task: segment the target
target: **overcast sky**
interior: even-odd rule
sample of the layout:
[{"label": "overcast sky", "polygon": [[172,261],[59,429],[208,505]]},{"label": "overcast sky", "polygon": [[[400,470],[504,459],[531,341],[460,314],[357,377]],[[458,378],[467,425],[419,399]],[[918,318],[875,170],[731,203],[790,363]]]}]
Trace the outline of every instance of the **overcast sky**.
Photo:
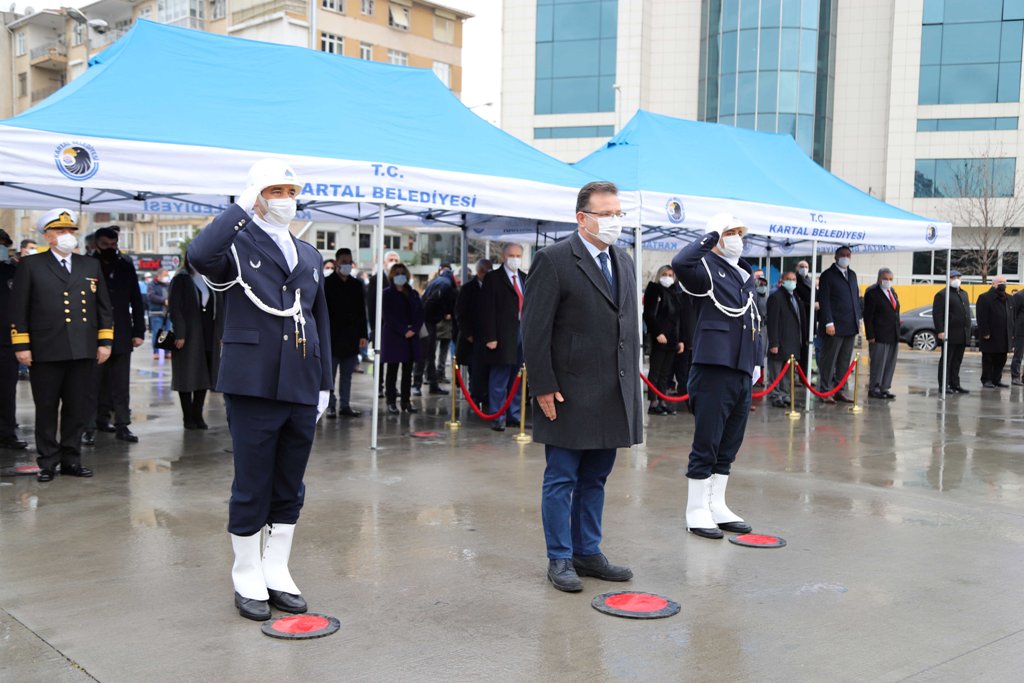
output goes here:
[{"label": "overcast sky", "polygon": [[[462,99],[475,113],[497,125],[500,113],[501,73],[501,28],[502,0],[441,0],[441,4],[471,13],[475,16],[465,23],[462,61],[464,66]],[[40,11],[50,5],[79,7],[89,4],[94,0],[68,0],[52,3],[48,0],[14,0],[19,12],[30,6]],[[7,10],[12,0],[0,0],[0,6]],[[480,106],[491,102],[492,106]]]}]

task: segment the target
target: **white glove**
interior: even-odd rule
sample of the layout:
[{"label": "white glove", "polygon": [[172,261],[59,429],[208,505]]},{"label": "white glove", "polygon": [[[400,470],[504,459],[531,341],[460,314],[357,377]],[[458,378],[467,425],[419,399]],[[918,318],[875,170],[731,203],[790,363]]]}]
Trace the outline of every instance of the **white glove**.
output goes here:
[{"label": "white glove", "polygon": [[761,366],[755,366],[753,371],[752,380],[752,384],[756,384],[761,376]]},{"label": "white glove", "polygon": [[245,211],[248,215],[253,216],[255,205],[261,191],[260,189],[254,186],[248,186],[241,194],[236,197],[236,204]]},{"label": "white glove", "polygon": [[317,422],[321,419],[328,407],[330,395],[330,391],[320,391],[319,396],[317,410]]}]

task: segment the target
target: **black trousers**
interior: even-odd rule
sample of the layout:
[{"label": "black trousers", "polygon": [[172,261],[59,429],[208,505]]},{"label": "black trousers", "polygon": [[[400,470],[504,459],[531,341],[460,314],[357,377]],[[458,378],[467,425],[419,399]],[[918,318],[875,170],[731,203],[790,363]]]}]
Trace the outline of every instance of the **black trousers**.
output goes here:
[{"label": "black trousers", "polygon": [[1013,354],[1011,364],[1011,378],[1020,380],[1021,376],[1021,365],[1024,358],[1024,336],[1015,336],[1013,342]]},{"label": "black trousers", "polygon": [[[32,362],[30,378],[36,411],[35,433],[38,456],[37,463],[43,469],[53,470],[57,465],[77,466],[81,464],[81,442],[82,434],[92,414],[93,407],[90,403],[91,388],[94,378],[96,361],[91,359],[50,362]],[[58,443],[58,412],[60,424],[60,439]]]},{"label": "black trousers", "polygon": [[94,396],[92,404],[97,409],[89,426],[94,426],[97,421],[104,422],[109,420],[112,412],[114,416],[114,424],[119,427],[130,425],[130,384],[131,352],[118,354],[112,354],[104,364],[96,366],[96,378],[93,387],[94,392],[98,391],[98,396]]},{"label": "black trousers", "polygon": [[938,366],[937,383],[940,388],[942,388],[943,365],[947,348],[949,353],[949,363],[947,373],[947,387],[954,388],[961,388],[960,370],[966,347],[966,344],[942,344],[942,355]]},{"label": "black trousers", "polygon": [[982,352],[982,374],[981,379],[982,383],[989,382],[996,384],[1002,382],[1002,375],[1006,362],[1008,353],[1004,352],[995,353],[993,352]]},{"label": "black trousers", "polygon": [[[661,392],[666,393],[672,376],[674,363],[676,355],[674,347],[662,348],[655,343],[651,348],[648,380]],[[648,396],[650,401],[660,400],[654,391],[649,389]]]},{"label": "black trousers", "polygon": [[186,426],[194,425],[203,421],[203,409],[207,393],[206,389],[192,392],[178,392],[183,416],[183,421]]},{"label": "black trousers", "polygon": [[489,391],[489,384],[490,366],[483,361],[483,350],[475,345],[471,356],[471,364],[469,384],[470,395],[480,407],[486,404]]},{"label": "black trousers", "polygon": [[385,382],[385,392],[386,402],[389,404],[395,403],[399,396],[398,390],[396,386],[399,370],[399,366],[401,366],[401,389],[400,398],[403,403],[410,402],[412,378],[413,362],[407,362],[405,363],[385,363],[385,370],[386,377]]},{"label": "black trousers", "polygon": [[226,393],[224,399],[229,428],[232,438],[234,473],[229,509],[228,532],[241,536],[249,536],[260,531],[267,524],[294,524],[298,520],[305,493],[303,479],[315,433],[317,406],[298,404]]},{"label": "black trousers", "polygon": [[683,354],[675,354],[673,361],[673,368],[672,372],[676,385],[676,390],[679,395],[685,395],[688,391],[688,380],[692,364],[692,351],[688,346]]},{"label": "black trousers", "polygon": [[[0,346],[0,438],[15,438],[17,422],[16,417],[16,394],[18,379],[18,365],[12,346]],[[1,334],[7,331],[0,331]]]},{"label": "black trousers", "polygon": [[752,378],[746,372],[722,366],[693,364],[688,383],[690,405],[695,419],[694,435],[687,476],[692,479],[706,479],[713,474],[728,475],[744,437],[751,404]]}]

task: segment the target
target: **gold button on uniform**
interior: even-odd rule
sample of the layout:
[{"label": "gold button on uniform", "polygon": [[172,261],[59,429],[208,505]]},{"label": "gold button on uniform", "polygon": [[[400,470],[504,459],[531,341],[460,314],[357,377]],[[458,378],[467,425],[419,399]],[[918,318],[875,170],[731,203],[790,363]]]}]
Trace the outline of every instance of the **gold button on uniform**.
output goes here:
[{"label": "gold button on uniform", "polygon": [[64,300],[64,304],[67,305],[69,305],[69,300]]},{"label": "gold button on uniform", "polygon": [[70,309],[65,309],[65,313],[68,314],[70,313]]},{"label": "gold button on uniform", "polygon": [[63,293],[65,297],[70,295],[69,294],[67,291],[66,291]]},{"label": "gold button on uniform", "polygon": [[286,334],[284,335],[283,336],[283,340],[286,341],[288,340],[288,335]]},{"label": "gold button on uniform", "polygon": [[87,322],[87,318],[83,317],[82,320],[83,322]]},{"label": "gold button on uniform", "polygon": [[70,318],[66,318],[65,321],[66,323],[70,323],[71,321],[71,319]]}]

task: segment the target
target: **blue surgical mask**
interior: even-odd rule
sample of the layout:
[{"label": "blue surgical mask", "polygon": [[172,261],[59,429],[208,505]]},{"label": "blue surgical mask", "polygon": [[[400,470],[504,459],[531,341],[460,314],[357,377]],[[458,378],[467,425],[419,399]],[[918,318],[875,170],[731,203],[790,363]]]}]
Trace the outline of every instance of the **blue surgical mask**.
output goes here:
[{"label": "blue surgical mask", "polygon": [[797,284],[795,280],[790,280],[786,281],[783,281],[782,285],[787,291],[791,292],[795,291]]},{"label": "blue surgical mask", "polygon": [[756,291],[759,295],[763,295],[767,293],[767,286],[756,286]]},{"label": "blue surgical mask", "polygon": [[396,275],[393,279],[393,284],[399,286],[403,286],[407,284],[408,280],[407,276],[403,275]]},{"label": "blue surgical mask", "polygon": [[7,261],[9,257],[9,247],[0,245],[0,262]]}]

